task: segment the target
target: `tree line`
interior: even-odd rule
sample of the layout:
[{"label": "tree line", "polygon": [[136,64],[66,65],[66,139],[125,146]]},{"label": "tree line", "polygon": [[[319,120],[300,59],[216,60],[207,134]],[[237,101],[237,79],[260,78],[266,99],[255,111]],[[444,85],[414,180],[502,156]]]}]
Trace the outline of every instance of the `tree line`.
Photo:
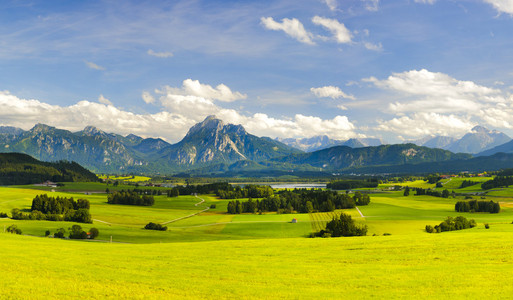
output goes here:
[{"label": "tree line", "polygon": [[493,188],[502,187],[508,187],[509,185],[513,185],[513,176],[497,176],[491,180],[482,183],[481,188],[484,190],[488,190]]},{"label": "tree line", "polygon": [[46,194],[38,195],[33,199],[30,213],[24,213],[17,208],[11,210],[12,219],[25,220],[37,220],[60,221],[71,221],[85,223],[92,223],[92,219],[89,211],[90,205],[89,201],[86,199],[78,199],[76,202],[73,198],[59,197],[50,197]]},{"label": "tree line", "polygon": [[301,213],[310,213],[318,211],[327,212],[339,209],[353,208],[357,205],[368,205],[370,202],[370,196],[357,191],[352,197],[348,194],[341,194],[334,191],[315,189],[295,189],[293,190],[286,190],[280,191],[276,194],[255,201],[251,198],[246,201],[229,201],[227,209],[228,213],[233,214],[247,213],[266,212],[291,213],[295,211]]},{"label": "tree line", "polygon": [[[436,197],[448,198],[450,196],[450,192],[446,189],[445,189],[441,192],[436,190],[419,188],[411,188],[412,189],[416,191],[416,196],[423,195],[428,195]],[[410,188],[408,188],[408,192],[410,189]]]},{"label": "tree line", "polygon": [[487,201],[469,200],[471,201],[458,201],[455,205],[455,210],[458,212],[480,212],[499,213],[500,211],[500,206],[499,202]]},{"label": "tree line", "polygon": [[379,183],[378,179],[372,178],[371,179],[363,180],[338,180],[332,181],[327,184],[327,188],[329,188],[335,190],[349,190],[359,188],[375,188],[377,187]]},{"label": "tree line", "polygon": [[154,205],[154,197],[151,195],[147,195],[145,194],[141,195],[136,192],[133,191],[129,192],[115,192],[107,195],[107,203],[112,204],[134,205],[141,206],[150,206]]},{"label": "tree line", "polygon": [[236,186],[234,187],[230,185],[225,189],[219,189],[215,192],[217,196],[222,199],[229,199],[252,198],[259,198],[270,197],[274,195],[273,189],[269,186],[255,185],[245,185],[244,187]]}]

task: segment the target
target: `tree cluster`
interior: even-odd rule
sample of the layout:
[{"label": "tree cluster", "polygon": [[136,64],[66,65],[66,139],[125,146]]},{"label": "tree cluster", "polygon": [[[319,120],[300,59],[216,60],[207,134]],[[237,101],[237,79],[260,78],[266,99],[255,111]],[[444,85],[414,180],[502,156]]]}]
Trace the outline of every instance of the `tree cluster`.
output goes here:
[{"label": "tree cluster", "polygon": [[426,181],[430,184],[433,184],[441,180],[442,178],[437,174],[432,174],[427,176],[423,179]]},{"label": "tree cluster", "polygon": [[39,211],[45,214],[64,214],[70,210],[86,209],[90,209],[90,202],[86,199],[77,199],[77,201],[74,200],[73,197],[69,198],[63,197],[50,197],[46,194],[42,194],[36,196],[32,201],[31,211]]},{"label": "tree cluster", "polygon": [[180,195],[179,190],[179,189],[175,187],[176,188],[173,188],[167,191],[167,197],[178,197]]},{"label": "tree cluster", "polygon": [[458,212],[480,212],[499,213],[500,211],[500,206],[499,202],[487,201],[469,200],[471,201],[458,201],[455,205],[455,210]]},{"label": "tree cluster", "polygon": [[365,236],[368,230],[367,225],[357,225],[349,214],[341,213],[340,217],[337,217],[333,219],[326,224],[326,229],[320,231],[316,236],[327,237],[355,236]]},{"label": "tree cluster", "polygon": [[255,185],[245,185],[244,187],[236,186],[234,187],[230,185],[228,189],[219,189],[215,192],[217,196],[222,199],[229,199],[252,198],[259,198],[270,197],[274,195],[273,189],[269,186]]},{"label": "tree cluster", "polygon": [[144,229],[150,230],[154,230],[165,231],[167,230],[167,226],[163,226],[160,224],[155,223],[151,222],[150,222],[146,225],[145,225]]},{"label": "tree cluster", "polygon": [[[126,189],[128,190],[122,189],[117,191],[117,192],[126,193],[124,192],[131,193],[136,193],[140,195],[154,195],[152,196],[158,195],[162,195],[163,193],[163,191],[158,189],[143,189],[135,188],[133,189]],[[106,192],[109,193],[111,192],[106,190]]]},{"label": "tree cluster", "polygon": [[107,202],[110,204],[136,205],[141,206],[150,206],[154,205],[154,197],[150,195],[142,195],[142,197],[139,193],[131,191],[133,192],[116,192],[112,193],[107,196]]},{"label": "tree cluster", "polygon": [[481,188],[485,190],[486,190],[499,187],[508,187],[509,185],[513,185],[513,176],[497,176],[493,179],[482,183]]},{"label": "tree cluster", "polygon": [[[68,228],[69,232],[69,239],[94,239],[99,236],[99,231],[98,229],[93,227],[89,231],[89,232],[84,231],[80,225],[74,225],[70,228]],[[53,237],[56,238],[64,238],[66,233],[66,231],[64,228],[60,228],[54,233]],[[45,235],[47,236],[51,233],[48,231],[46,231]]]},{"label": "tree cluster", "polygon": [[460,188],[463,188],[475,185],[479,183],[480,182],[468,180],[465,180],[461,183]]},{"label": "tree cluster", "polygon": [[329,188],[333,190],[349,190],[359,188],[375,188],[378,186],[379,182],[377,179],[373,178],[365,180],[338,180],[332,181],[327,184],[327,188]]},{"label": "tree cluster", "polygon": [[203,194],[212,194],[216,193],[217,190],[231,190],[229,189],[233,187],[228,183],[226,182],[215,182],[217,183],[213,183],[201,185],[194,185],[179,186],[174,187],[177,188],[179,192],[179,195]]},{"label": "tree cluster", "polygon": [[13,224],[6,228],[6,232],[20,235],[22,234],[22,230],[17,227],[18,226]]},{"label": "tree cluster", "polygon": [[439,233],[445,231],[450,231],[459,230],[476,227],[476,223],[474,219],[468,220],[463,216],[459,216],[455,218],[449,216],[442,222],[438,225],[435,225],[434,227],[430,225],[426,225],[425,230],[429,233]]},{"label": "tree cluster", "polygon": [[33,199],[30,213],[24,213],[17,208],[11,210],[12,219],[25,220],[37,220],[60,221],[71,221],[85,223],[92,223],[92,219],[89,211],[90,205],[89,201],[86,199],[77,199],[76,202],[73,198],[57,197],[50,197],[46,194],[38,195]]},{"label": "tree cluster", "polygon": [[415,196],[422,195],[428,195],[436,197],[448,198],[450,196],[450,192],[446,189],[445,189],[441,192],[436,190],[419,188],[411,188],[414,189],[416,192]]},{"label": "tree cluster", "polygon": [[353,208],[357,205],[366,205],[370,203],[370,196],[357,192],[352,196],[345,194],[341,194],[334,191],[315,189],[296,189],[292,190],[283,190],[274,195],[254,201],[251,197],[246,201],[230,201],[228,204],[228,213],[233,214],[245,213],[266,212],[291,213],[295,211],[301,213],[309,213],[319,211],[326,212],[338,209]]}]

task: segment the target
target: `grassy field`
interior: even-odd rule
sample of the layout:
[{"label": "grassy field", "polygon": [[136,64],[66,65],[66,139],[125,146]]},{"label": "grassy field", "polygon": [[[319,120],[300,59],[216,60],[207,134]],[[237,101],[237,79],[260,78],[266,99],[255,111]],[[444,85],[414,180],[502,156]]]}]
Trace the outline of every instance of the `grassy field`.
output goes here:
[{"label": "grassy field", "polygon": [[411,235],[376,236],[330,239],[313,239],[299,238],[132,245],[70,241],[0,234],[1,252],[4,259],[0,259],[2,298],[76,298],[102,299],[107,298],[210,298],[214,299],[233,298],[294,298],[298,299],[327,298],[364,299],[371,298],[461,298],[484,299],[509,298],[513,292],[513,286],[508,283],[513,267],[511,252],[513,248],[512,224],[494,226],[488,230],[482,228],[439,234],[422,233]]},{"label": "grassy field", "polygon": [[[338,210],[334,212],[303,214],[281,214],[272,213],[231,215],[226,213],[227,201],[211,195],[169,197],[156,195],[154,207],[143,207],[106,204],[106,193],[80,193],[80,188],[97,188],[88,184],[76,183],[73,187],[75,192],[38,190],[34,188],[0,187],[0,211],[9,213],[12,208],[29,209],[34,196],[43,193],[55,196],[85,198],[90,201],[94,224],[80,224],[85,230],[95,226],[100,232],[99,240],[90,242],[44,238],[44,231],[71,227],[72,222],[60,222],[0,219],[0,228],[15,224],[23,231],[25,237],[0,232],[2,278],[0,282],[1,298],[278,298],[410,298],[414,296],[424,298],[494,298],[509,297],[513,287],[505,283],[513,267],[513,188],[494,189],[482,198],[501,202],[500,214],[476,213],[455,213],[454,204],[465,196],[447,199],[428,196],[403,196],[403,191],[372,193],[370,205],[358,207],[364,217],[355,209]],[[358,222],[368,226],[368,237],[320,239],[307,238],[311,232],[321,230],[329,220],[343,212],[349,214]],[[425,225],[436,225],[448,216],[459,215],[477,220],[478,226],[472,229],[438,234],[425,233]],[[167,223],[167,232],[144,230],[143,226],[149,222]],[[490,229],[485,229],[484,223],[490,223]],[[446,185],[459,183],[450,181]]]}]

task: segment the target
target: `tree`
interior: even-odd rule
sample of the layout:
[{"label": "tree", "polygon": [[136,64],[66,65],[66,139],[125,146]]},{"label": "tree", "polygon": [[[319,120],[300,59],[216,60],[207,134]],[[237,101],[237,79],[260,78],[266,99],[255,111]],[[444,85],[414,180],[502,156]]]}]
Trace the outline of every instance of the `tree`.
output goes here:
[{"label": "tree", "polygon": [[307,201],[306,204],[306,209],[307,213],[311,213],[315,210],[314,209],[311,201]]},{"label": "tree", "polygon": [[404,191],[404,195],[403,193],[404,196],[409,196],[410,190],[410,189],[407,185]]},{"label": "tree", "polygon": [[83,231],[81,226],[79,225],[73,225],[70,230],[71,230],[70,233],[69,238],[72,239],[86,239],[87,237],[87,233],[84,231]]},{"label": "tree", "polygon": [[94,239],[99,236],[99,231],[98,229],[93,227],[89,231],[89,239]]},{"label": "tree", "polygon": [[445,188],[442,192],[442,198],[448,198],[450,194],[450,192],[446,189]]}]

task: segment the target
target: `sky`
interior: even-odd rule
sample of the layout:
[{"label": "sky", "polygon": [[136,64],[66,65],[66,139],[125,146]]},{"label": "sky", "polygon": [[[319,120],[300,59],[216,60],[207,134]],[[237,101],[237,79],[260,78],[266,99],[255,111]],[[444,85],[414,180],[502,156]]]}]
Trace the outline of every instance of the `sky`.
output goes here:
[{"label": "sky", "polygon": [[478,125],[513,135],[513,0],[365,0],[155,1],[43,1],[5,0],[0,2],[0,125],[18,127],[27,130],[40,123],[77,132],[90,124],[108,132],[126,135],[131,133],[145,137],[160,137],[172,143],[180,141],[192,125],[213,114],[227,123],[242,124],[250,134],[275,138],[297,138],[324,135],[341,140],[360,137],[377,137],[391,143],[419,139],[428,135],[444,135],[460,137]]}]

